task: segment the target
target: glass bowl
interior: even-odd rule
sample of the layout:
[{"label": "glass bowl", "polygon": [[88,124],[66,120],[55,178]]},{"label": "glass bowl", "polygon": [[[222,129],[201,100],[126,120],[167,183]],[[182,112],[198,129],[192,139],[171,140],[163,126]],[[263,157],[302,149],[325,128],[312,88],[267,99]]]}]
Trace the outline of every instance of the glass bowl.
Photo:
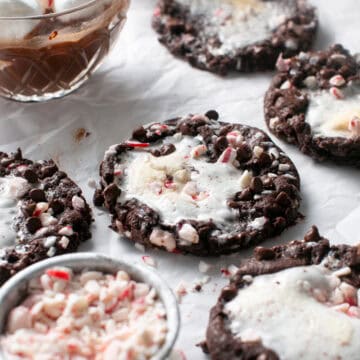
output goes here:
[{"label": "glass bowl", "polygon": [[78,88],[86,81],[102,62],[117,38],[125,22],[130,0],[93,0],[82,5],[62,12],[52,13],[37,16],[15,17],[0,17],[0,96],[23,102],[48,100],[65,96]]}]

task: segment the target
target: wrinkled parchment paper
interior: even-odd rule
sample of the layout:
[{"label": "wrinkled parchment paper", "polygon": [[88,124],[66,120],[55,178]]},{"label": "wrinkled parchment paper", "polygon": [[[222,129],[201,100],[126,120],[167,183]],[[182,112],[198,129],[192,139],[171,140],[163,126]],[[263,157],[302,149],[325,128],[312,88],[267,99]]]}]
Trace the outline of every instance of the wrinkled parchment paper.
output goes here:
[{"label": "wrinkled parchment paper", "polygon": [[[79,91],[63,99],[41,104],[20,104],[0,99],[0,142],[2,151],[13,151],[20,145],[26,157],[37,159],[54,158],[65,171],[80,184],[90,203],[93,192],[88,180],[97,180],[98,165],[107,147],[126,138],[134,127],[142,123],[165,120],[174,116],[217,109],[224,121],[240,122],[266,129],[262,109],[263,96],[269,84],[271,73],[239,76],[224,79],[189,67],[187,63],[175,59],[157,41],[157,37],[150,25],[150,19],[156,0],[133,0],[127,24],[115,49],[96,75]],[[301,237],[312,224],[317,224],[323,234],[329,237],[333,243],[354,243],[360,241],[359,223],[360,217],[360,190],[359,171],[330,164],[317,164],[294,148],[271,137],[287,152],[296,164],[301,176],[303,201],[301,210],[306,217],[304,221],[284,233],[281,237],[269,241],[264,245],[270,245]],[[237,264],[242,257],[249,256],[249,251],[243,254],[206,261],[213,266],[209,273],[211,280],[200,293],[191,293],[183,297],[181,305],[182,327],[176,348],[182,350],[188,359],[205,359],[204,354],[194,345],[204,338],[209,309],[215,303],[221,287],[228,281],[220,276],[220,268],[230,264]],[[354,52],[360,52],[360,5],[358,0],[310,0],[318,7],[321,26],[315,48],[322,48],[336,42],[342,43]],[[83,245],[82,250],[99,252],[136,262],[141,262],[142,253],[130,243],[122,240],[108,228],[109,218],[105,212],[93,209],[96,220],[93,230],[93,239]],[[150,255],[157,261],[159,272],[174,289],[182,280],[190,286],[194,280],[204,278],[198,269],[199,258],[152,251]],[[76,136],[82,127],[91,134],[87,137]]]}]

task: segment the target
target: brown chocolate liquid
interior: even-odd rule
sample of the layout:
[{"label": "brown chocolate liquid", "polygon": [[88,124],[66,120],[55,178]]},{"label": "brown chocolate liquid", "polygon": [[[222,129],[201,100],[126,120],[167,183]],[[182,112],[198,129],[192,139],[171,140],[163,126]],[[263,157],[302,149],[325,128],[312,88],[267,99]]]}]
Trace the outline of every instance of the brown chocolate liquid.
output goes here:
[{"label": "brown chocolate liquid", "polygon": [[[44,47],[23,47],[19,46],[13,47],[0,47],[0,93],[11,95],[12,94],[20,94],[24,96],[28,96],[41,95],[48,92],[53,93],[60,91],[71,89],[75,84],[80,82],[87,77],[90,72],[94,70],[108,52],[112,41],[120,30],[122,21],[110,30],[106,27],[96,29],[76,41],[56,42],[53,46],[51,43],[51,38],[56,39],[57,33],[55,31],[48,35],[49,39]],[[43,30],[48,27],[43,24],[41,26]]]}]

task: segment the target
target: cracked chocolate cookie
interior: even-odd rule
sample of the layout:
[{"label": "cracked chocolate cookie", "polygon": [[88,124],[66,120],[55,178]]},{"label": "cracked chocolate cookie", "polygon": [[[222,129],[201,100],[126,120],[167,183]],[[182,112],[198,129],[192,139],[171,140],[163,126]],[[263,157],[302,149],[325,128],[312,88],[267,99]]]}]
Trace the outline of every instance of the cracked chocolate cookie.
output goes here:
[{"label": "cracked chocolate cookie", "polygon": [[110,147],[100,167],[101,187],[95,194],[95,205],[104,205],[112,215],[112,229],[141,245],[161,248],[171,252],[192,253],[198,255],[217,255],[239,251],[280,233],[298,219],[300,180],[296,169],[291,161],[271,140],[265,133],[258,129],[240,124],[231,124],[218,121],[219,116],[216,111],[210,111],[203,115],[191,115],[141,127],[134,131],[131,140]]},{"label": "cracked chocolate cookie", "polygon": [[92,220],[91,210],[85,200],[79,187],[60,170],[52,160],[34,162],[23,158],[20,150],[13,154],[0,153],[0,285],[17,272],[30,265],[46,258],[65,253],[76,251],[80,243],[90,238],[90,227]]},{"label": "cracked chocolate cookie", "polygon": [[316,227],[313,227],[303,241],[293,241],[286,245],[269,248],[256,248],[254,258],[243,262],[228,286],[223,289],[216,305],[211,311],[204,350],[209,353],[212,360],[275,360],[284,359],[288,360],[309,359],[357,359],[360,348],[358,340],[360,333],[360,310],[358,296],[360,285],[360,248],[344,245],[330,246],[328,241],[320,236]]},{"label": "cracked chocolate cookie", "polygon": [[160,0],[153,16],[153,27],[159,34],[159,41],[167,47],[171,53],[186,60],[194,67],[224,75],[229,71],[248,72],[274,69],[277,57],[282,53],[287,57],[295,55],[300,51],[309,49],[316,33],[317,27],[317,18],[314,8],[308,5],[307,0],[275,0],[271,1],[263,0]]},{"label": "cracked chocolate cookie", "polygon": [[331,160],[341,164],[360,166],[360,63],[356,56],[352,55],[340,45],[335,45],[328,50],[319,52],[301,53],[297,56],[289,59],[279,58],[277,65],[278,71],[265,97],[265,116],[269,129],[280,138],[299,147],[301,151],[320,161]]}]

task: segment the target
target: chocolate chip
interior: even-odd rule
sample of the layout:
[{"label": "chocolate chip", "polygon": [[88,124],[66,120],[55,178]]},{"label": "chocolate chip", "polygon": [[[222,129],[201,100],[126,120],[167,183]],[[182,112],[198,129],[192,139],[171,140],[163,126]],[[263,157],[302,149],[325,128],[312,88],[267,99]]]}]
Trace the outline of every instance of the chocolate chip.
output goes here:
[{"label": "chocolate chip", "polygon": [[263,190],[263,185],[262,180],[258,177],[253,177],[250,184],[250,188],[253,192],[257,193],[261,193]]},{"label": "chocolate chip", "polygon": [[221,154],[228,146],[228,142],[225,136],[221,136],[217,138],[214,144],[214,148],[217,153],[217,154]]},{"label": "chocolate chip", "polygon": [[37,182],[38,181],[38,177],[36,173],[32,170],[30,169],[26,169],[23,175],[26,180],[30,183],[33,184]]},{"label": "chocolate chip", "polygon": [[237,155],[236,159],[240,162],[244,162],[249,160],[251,158],[252,154],[252,152],[250,148],[247,144],[240,144],[237,148]]},{"label": "chocolate chip", "polygon": [[316,226],[312,226],[312,227],[306,234],[304,238],[305,242],[317,242],[322,239],[320,235],[317,227]]},{"label": "chocolate chip", "polygon": [[287,207],[291,205],[291,200],[288,195],[284,192],[280,192],[276,198],[276,202],[280,205],[284,207]]},{"label": "chocolate chip", "polygon": [[33,234],[42,227],[42,224],[39,218],[37,217],[31,217],[26,220],[26,227],[31,234]]},{"label": "chocolate chip", "polygon": [[65,207],[62,201],[58,200],[52,200],[49,205],[49,207],[53,210],[53,214],[56,215],[60,214],[61,213],[64,211]]},{"label": "chocolate chip", "polygon": [[229,200],[227,203],[228,207],[233,208],[231,209],[236,209],[242,207],[240,206],[242,205],[237,202],[233,200]]},{"label": "chocolate chip", "polygon": [[271,156],[264,152],[262,153],[261,153],[258,159],[258,164],[259,164],[261,168],[265,168],[270,166],[272,163],[272,161]]},{"label": "chocolate chip", "polygon": [[217,111],[213,110],[208,110],[210,111],[206,112],[205,116],[212,120],[217,120],[219,119],[219,115]]},{"label": "chocolate chip", "polygon": [[46,166],[42,168],[41,174],[43,178],[48,177],[50,177],[55,174],[55,173],[58,169],[56,165],[55,164],[51,164],[53,165]]},{"label": "chocolate chip", "polygon": [[141,142],[147,142],[147,133],[145,129],[141,126],[133,131],[132,137],[136,140],[140,141]]},{"label": "chocolate chip", "polygon": [[151,151],[152,155],[156,157],[165,156],[170,154],[176,151],[176,148],[174,144],[167,144],[162,146],[158,149],[154,150]]},{"label": "chocolate chip", "polygon": [[99,206],[99,207],[103,205],[105,200],[101,189],[96,189],[93,198],[93,202],[95,206]]},{"label": "chocolate chip", "polygon": [[33,201],[38,202],[46,202],[46,198],[45,193],[43,190],[39,189],[32,189],[30,192],[30,197]]},{"label": "chocolate chip", "polygon": [[221,296],[227,302],[232,300],[236,295],[237,291],[231,286],[226,286],[222,289]]},{"label": "chocolate chip", "polygon": [[272,179],[269,177],[268,177],[263,180],[263,184],[265,188],[269,189],[274,187],[274,183]]},{"label": "chocolate chip", "polygon": [[272,249],[268,248],[260,247],[256,247],[254,251],[254,255],[255,257],[258,261],[265,260],[270,260],[274,259],[276,254],[275,253]]},{"label": "chocolate chip", "polygon": [[247,188],[242,191],[242,192],[237,194],[236,197],[239,200],[244,201],[248,201],[252,200],[253,196],[251,189]]},{"label": "chocolate chip", "polygon": [[108,206],[112,206],[116,204],[117,200],[121,193],[121,191],[116,184],[113,183],[109,185],[104,189],[104,198],[107,205]]},{"label": "chocolate chip", "polygon": [[185,26],[183,22],[184,21],[182,21],[175,19],[169,19],[167,22],[167,26],[171,33],[175,34],[179,34],[185,30]]}]

